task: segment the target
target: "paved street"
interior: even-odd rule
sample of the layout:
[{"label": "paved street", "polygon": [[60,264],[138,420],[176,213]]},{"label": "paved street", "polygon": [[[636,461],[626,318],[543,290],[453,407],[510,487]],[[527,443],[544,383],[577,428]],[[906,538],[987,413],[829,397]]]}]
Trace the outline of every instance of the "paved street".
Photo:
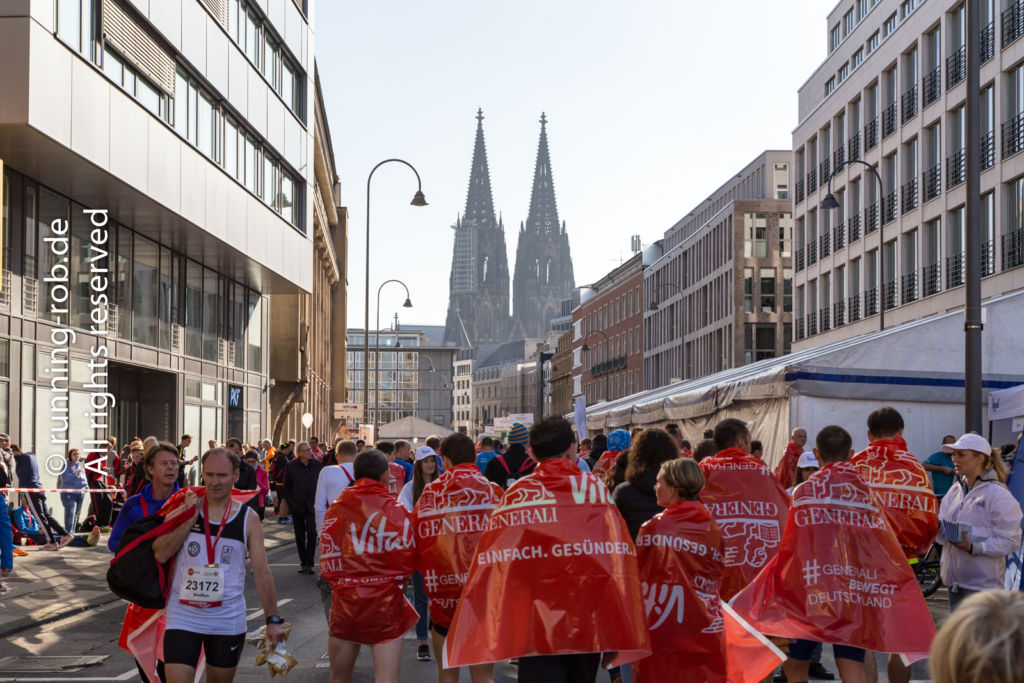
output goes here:
[{"label": "paved street", "polygon": [[[116,647],[125,604],[106,591],[105,572],[110,556],[103,545],[96,548],[68,548],[58,552],[36,551],[15,560],[15,574],[5,583],[0,620],[0,683],[12,681],[110,681],[139,679],[131,657]],[[269,520],[265,523],[269,560],[277,588],[281,613],[294,625],[289,643],[301,666],[289,675],[290,681],[326,681],[328,677],[326,654],[326,626],[314,577],[298,575],[291,528]],[[434,664],[415,661],[415,636],[410,632],[404,649],[401,680],[412,682],[436,680]],[[266,669],[253,666],[255,651],[248,645],[236,680],[243,681],[267,680]],[[262,611],[250,581],[247,590],[250,627],[254,630],[262,624]],[[358,662],[356,682],[372,682],[372,660],[365,649]],[[505,662],[496,668],[496,682],[517,681],[515,667]],[[942,591],[928,603],[937,619],[945,616],[945,595]],[[926,665],[916,664],[913,676],[914,681],[928,680]],[[98,661],[90,666],[68,666],[89,657]],[[825,648],[825,666],[834,671],[829,648]],[[879,681],[885,681],[884,666],[880,666]],[[464,672],[461,680],[469,681],[468,674]],[[608,679],[602,674],[598,678],[603,683]]]}]

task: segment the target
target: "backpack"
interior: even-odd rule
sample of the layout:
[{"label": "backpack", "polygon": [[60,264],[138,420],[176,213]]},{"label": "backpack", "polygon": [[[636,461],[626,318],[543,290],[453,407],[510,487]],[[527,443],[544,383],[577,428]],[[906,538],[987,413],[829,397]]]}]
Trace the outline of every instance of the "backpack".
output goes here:
[{"label": "backpack", "polygon": [[165,608],[170,587],[170,579],[174,558],[163,564],[157,562],[153,553],[153,543],[155,538],[175,528],[188,520],[189,515],[180,515],[168,522],[160,515],[154,514],[145,517],[126,528],[120,538],[115,556],[111,561],[107,573],[107,582],[110,589],[117,596],[141,607],[152,609]]},{"label": "backpack", "polygon": [[503,455],[498,455],[493,459],[498,461],[506,472],[508,476],[505,486],[506,490],[517,480],[528,474],[532,471],[532,467],[536,465],[536,462],[532,456],[526,457],[517,472],[513,474],[510,469]]}]

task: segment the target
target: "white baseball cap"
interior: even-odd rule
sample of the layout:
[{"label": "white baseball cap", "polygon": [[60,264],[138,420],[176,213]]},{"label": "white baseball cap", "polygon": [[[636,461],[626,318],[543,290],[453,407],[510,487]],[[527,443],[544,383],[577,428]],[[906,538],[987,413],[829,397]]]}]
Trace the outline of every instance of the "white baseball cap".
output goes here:
[{"label": "white baseball cap", "polygon": [[808,467],[820,468],[820,465],[816,457],[812,451],[804,451],[798,459],[797,468],[810,468]]},{"label": "white baseball cap", "polygon": [[415,454],[415,461],[419,461],[427,458],[431,456],[436,456],[437,455],[433,448],[427,446],[423,446],[416,449]]},{"label": "white baseball cap", "polygon": [[953,450],[969,450],[979,452],[985,454],[990,454],[992,449],[988,441],[983,437],[974,433],[963,434],[955,443],[947,445]]}]

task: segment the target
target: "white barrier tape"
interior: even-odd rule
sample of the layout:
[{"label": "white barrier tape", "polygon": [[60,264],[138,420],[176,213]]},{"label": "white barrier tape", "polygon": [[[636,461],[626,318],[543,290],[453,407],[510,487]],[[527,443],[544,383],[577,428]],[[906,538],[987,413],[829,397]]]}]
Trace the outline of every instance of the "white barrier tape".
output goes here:
[{"label": "white barrier tape", "polygon": [[49,493],[125,493],[124,489],[117,488],[95,489],[86,488],[82,489],[55,489],[33,488],[0,488],[0,492],[7,492],[28,493],[32,492]]}]

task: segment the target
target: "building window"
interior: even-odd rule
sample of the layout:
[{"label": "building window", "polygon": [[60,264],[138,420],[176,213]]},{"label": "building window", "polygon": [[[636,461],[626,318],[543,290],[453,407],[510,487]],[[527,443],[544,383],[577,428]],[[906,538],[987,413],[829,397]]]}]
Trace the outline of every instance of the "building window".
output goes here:
[{"label": "building window", "polygon": [[883,26],[883,37],[887,37],[889,35],[894,32],[898,25],[899,21],[898,15],[894,12],[885,22]]},{"label": "building window", "polygon": [[254,8],[250,8],[247,0],[228,0],[228,33],[252,64],[263,76],[292,112],[305,123],[304,103],[301,94],[303,90],[303,81],[296,61],[291,58],[283,42],[272,35],[269,25],[264,23]]},{"label": "building window", "polygon": [[876,30],[868,39],[867,43],[866,48],[867,53],[870,54],[876,50],[880,44],[880,33]]},{"label": "building window", "polygon": [[841,28],[839,24],[837,24],[830,30],[829,47],[829,51],[830,53],[836,50],[841,42]]},{"label": "building window", "polygon": [[849,62],[845,62],[840,68],[837,75],[839,84],[846,80],[849,76],[850,68]]},{"label": "building window", "polygon": [[760,311],[763,313],[774,313],[776,306],[776,270],[773,268],[760,268]]},{"label": "building window", "polygon": [[749,313],[753,312],[753,268],[744,268],[744,311]]},{"label": "building window", "polygon": [[855,10],[851,9],[844,15],[843,20],[843,31],[844,37],[848,35],[852,32],[855,25],[855,20],[854,11]]},{"label": "building window", "polygon": [[743,218],[746,225],[746,237],[744,246],[745,258],[766,258],[768,250],[768,213],[746,213]]},{"label": "building window", "polygon": [[791,268],[783,268],[783,312],[792,312],[793,284],[793,272]]},{"label": "building window", "polygon": [[864,52],[864,48],[858,48],[853,55],[851,61],[851,68],[855,69],[863,62]]},{"label": "building window", "polygon": [[834,92],[836,85],[836,81],[835,77],[831,77],[826,81],[825,88],[825,95],[827,96]]},{"label": "building window", "polygon": [[745,323],[744,328],[745,364],[775,357],[776,339],[776,324],[765,324]]}]

